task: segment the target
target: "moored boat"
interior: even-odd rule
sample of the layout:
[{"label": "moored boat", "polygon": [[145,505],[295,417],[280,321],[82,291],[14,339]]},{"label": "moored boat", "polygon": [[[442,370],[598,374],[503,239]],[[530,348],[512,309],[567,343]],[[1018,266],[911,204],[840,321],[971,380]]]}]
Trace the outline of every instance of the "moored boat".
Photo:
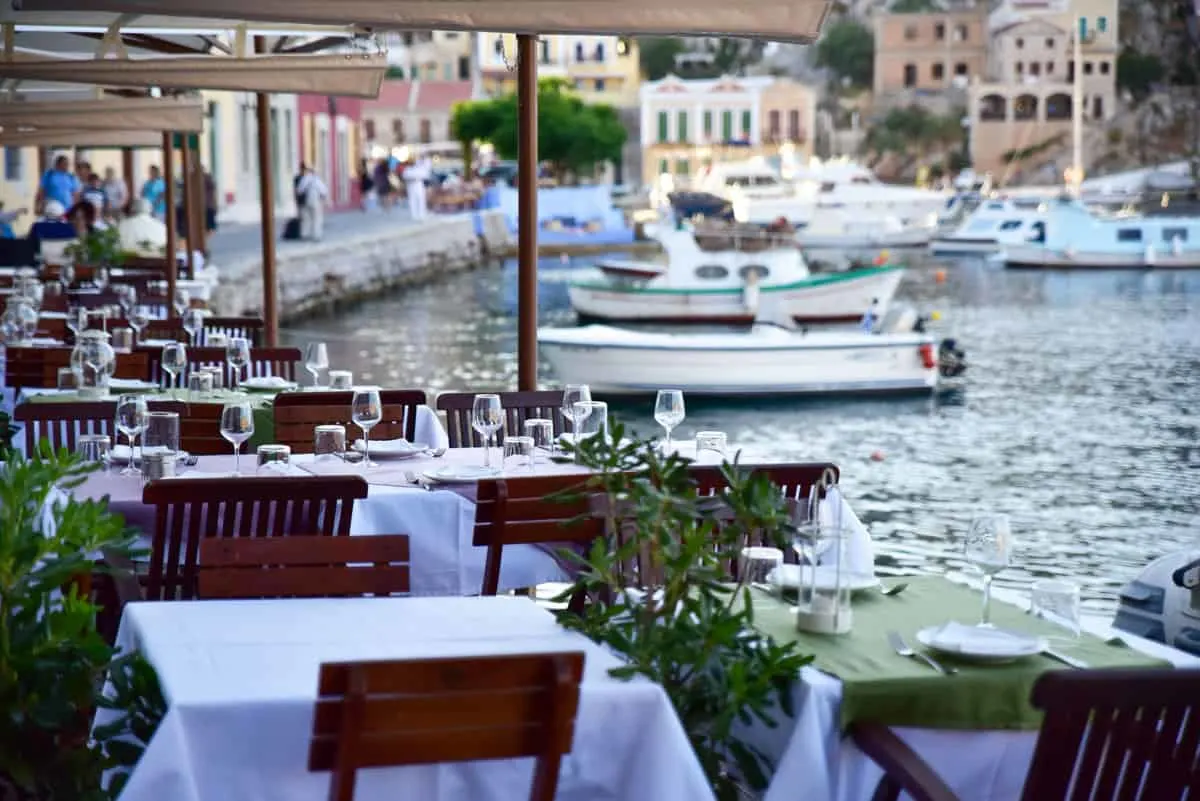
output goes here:
[{"label": "moored boat", "polygon": [[829,211],[818,214],[810,224],[796,234],[796,243],[803,250],[826,250],[897,249],[925,247],[937,232],[936,226],[927,224],[907,224],[894,216],[860,219],[846,212]]},{"label": "moored boat", "polygon": [[994,199],[985,200],[953,230],[938,236],[929,243],[929,253],[939,256],[975,255],[990,255],[1009,245],[1019,245],[1034,234],[1033,225],[1044,218],[1047,202],[1046,198],[1030,197],[1026,198]]}]

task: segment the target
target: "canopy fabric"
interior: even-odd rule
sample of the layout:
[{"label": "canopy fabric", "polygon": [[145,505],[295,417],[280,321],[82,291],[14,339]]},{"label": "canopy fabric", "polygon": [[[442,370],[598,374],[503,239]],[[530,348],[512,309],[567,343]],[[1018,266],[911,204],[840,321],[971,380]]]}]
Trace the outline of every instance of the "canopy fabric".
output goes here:
[{"label": "canopy fabric", "polygon": [[133,130],[199,132],[204,131],[204,107],[200,98],[141,98],[114,97],[102,100],[59,102],[0,102],[0,131],[15,128],[128,131]]},{"label": "canopy fabric", "polygon": [[664,0],[326,0],[100,0],[18,0],[26,11],[83,11],[194,17],[252,18],[259,21],[324,24],[353,23],[364,27],[399,29],[468,30],[531,33],[624,34],[637,35],[722,35],[802,42],[815,40],[831,4],[828,0]]},{"label": "canopy fabric", "polygon": [[163,142],[162,133],[154,130],[92,130],[46,129],[30,130],[18,129],[0,131],[0,146],[7,147],[90,148],[115,147],[161,147]]},{"label": "canopy fabric", "polygon": [[193,56],[134,58],[61,58],[17,52],[0,56],[0,77],[15,80],[34,80],[78,83],[82,77],[99,85],[149,88],[198,89],[256,92],[310,94],[374,98],[378,95],[387,67],[385,54],[377,53],[357,53],[342,55],[281,55],[241,58],[226,56]]}]

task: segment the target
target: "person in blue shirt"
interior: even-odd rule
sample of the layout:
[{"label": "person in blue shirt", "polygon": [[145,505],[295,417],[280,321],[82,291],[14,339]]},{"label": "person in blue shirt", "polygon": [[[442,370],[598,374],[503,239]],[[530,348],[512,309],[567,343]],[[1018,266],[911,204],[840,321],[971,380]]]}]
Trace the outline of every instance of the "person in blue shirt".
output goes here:
[{"label": "person in blue shirt", "polygon": [[166,211],[165,182],[158,167],[152,165],[149,171],[150,177],[143,185],[140,196],[151,204],[155,217],[165,218]]},{"label": "person in blue shirt", "polygon": [[37,207],[41,209],[46,203],[55,202],[65,209],[74,204],[82,187],[81,183],[70,169],[70,162],[67,156],[61,155],[55,159],[54,166],[43,175],[39,186]]}]

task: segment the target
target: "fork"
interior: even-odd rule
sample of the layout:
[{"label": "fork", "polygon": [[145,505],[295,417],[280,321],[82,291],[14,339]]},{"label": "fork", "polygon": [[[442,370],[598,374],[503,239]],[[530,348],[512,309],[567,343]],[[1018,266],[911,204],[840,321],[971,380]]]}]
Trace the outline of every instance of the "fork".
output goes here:
[{"label": "fork", "polygon": [[936,671],[943,675],[953,675],[958,672],[956,668],[944,666],[923,652],[911,649],[898,631],[888,631],[887,636],[889,643],[899,656],[910,658],[916,658],[922,660]]}]

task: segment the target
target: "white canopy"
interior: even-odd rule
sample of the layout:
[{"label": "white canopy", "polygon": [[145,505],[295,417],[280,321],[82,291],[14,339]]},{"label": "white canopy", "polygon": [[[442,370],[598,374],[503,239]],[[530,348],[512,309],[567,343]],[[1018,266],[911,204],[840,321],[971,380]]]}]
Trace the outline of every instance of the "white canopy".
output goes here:
[{"label": "white canopy", "polygon": [[117,96],[101,100],[57,101],[34,102],[28,101],[0,102],[0,130],[8,131],[13,128],[127,131],[135,130],[160,131],[203,132],[204,108],[199,97],[158,98]]},{"label": "white canopy", "polygon": [[645,35],[724,35],[804,42],[815,40],[831,3],[827,0],[579,0],[27,0],[25,0],[16,0],[24,11],[106,12],[145,15],[136,21],[162,14],[191,18],[217,17],[229,19],[246,18],[276,23],[353,24],[365,27],[389,29],[481,30],[526,33],[591,33]]},{"label": "white canopy", "polygon": [[161,147],[163,143],[162,133],[154,130],[90,130],[68,129],[6,129],[0,132],[0,146],[9,147],[34,147],[67,148],[74,147],[90,149],[108,147]]}]

